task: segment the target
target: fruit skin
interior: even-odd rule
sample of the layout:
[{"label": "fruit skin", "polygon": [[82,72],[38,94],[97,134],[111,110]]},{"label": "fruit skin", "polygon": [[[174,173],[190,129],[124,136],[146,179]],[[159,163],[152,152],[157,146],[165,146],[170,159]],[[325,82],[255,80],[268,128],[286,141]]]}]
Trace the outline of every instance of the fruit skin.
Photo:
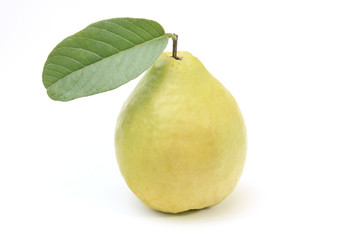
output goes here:
[{"label": "fruit skin", "polygon": [[170,52],[164,52],[155,62],[143,77],[125,103],[118,118],[115,135],[115,142],[116,154],[120,170],[127,184],[137,197],[149,207],[163,212],[176,213],[194,209],[199,209],[215,205],[225,199],[234,189],[241,175],[244,165],[247,147],[246,129],[243,118],[235,100],[222,84],[209,73],[198,59],[187,52],[178,52],[179,60],[172,58]]}]

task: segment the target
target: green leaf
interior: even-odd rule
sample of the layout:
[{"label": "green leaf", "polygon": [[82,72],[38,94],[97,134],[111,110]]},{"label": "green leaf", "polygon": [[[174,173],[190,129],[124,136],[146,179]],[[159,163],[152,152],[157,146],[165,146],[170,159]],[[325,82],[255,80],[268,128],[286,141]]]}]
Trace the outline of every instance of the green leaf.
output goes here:
[{"label": "green leaf", "polygon": [[97,22],[90,25],[84,29],[65,39],[56,46],[49,55],[44,66],[42,77],[44,85],[50,98],[60,101],[66,101],[107,91],[114,89],[135,78],[151,66],[151,65],[164,50],[168,42],[168,38],[161,25],[154,21],[145,19],[125,18],[115,18]]}]

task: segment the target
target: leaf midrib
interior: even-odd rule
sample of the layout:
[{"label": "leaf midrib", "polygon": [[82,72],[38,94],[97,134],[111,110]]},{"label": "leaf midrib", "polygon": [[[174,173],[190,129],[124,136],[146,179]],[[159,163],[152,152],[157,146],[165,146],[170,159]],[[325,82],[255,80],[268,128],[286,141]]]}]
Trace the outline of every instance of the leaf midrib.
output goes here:
[{"label": "leaf midrib", "polygon": [[68,76],[86,68],[92,65],[109,58],[127,51],[133,49],[131,48],[137,47],[150,42],[155,41],[164,37],[168,37],[167,36],[165,32],[163,35],[144,42],[133,46],[129,48],[123,50],[116,53],[103,58],[92,63],[76,70],[68,74],[67,74],[53,83],[48,86],[47,89],[49,88],[56,83],[61,80]]}]

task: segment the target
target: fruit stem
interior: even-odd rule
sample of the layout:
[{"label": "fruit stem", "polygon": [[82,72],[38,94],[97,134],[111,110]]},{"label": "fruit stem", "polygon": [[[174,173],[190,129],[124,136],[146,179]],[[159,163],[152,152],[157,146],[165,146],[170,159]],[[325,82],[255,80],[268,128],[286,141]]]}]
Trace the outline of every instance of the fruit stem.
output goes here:
[{"label": "fruit stem", "polygon": [[174,33],[175,34],[169,34],[168,32],[167,36],[170,38],[172,38],[173,42],[173,46],[172,57],[176,59],[177,60],[181,59],[177,57],[177,49],[178,35]]}]

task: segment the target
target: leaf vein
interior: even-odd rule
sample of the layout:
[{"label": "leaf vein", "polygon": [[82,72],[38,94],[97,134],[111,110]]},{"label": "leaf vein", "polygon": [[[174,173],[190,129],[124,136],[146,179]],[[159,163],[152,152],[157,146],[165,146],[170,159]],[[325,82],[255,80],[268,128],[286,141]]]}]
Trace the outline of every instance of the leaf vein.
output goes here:
[{"label": "leaf vein", "polygon": [[[50,71],[58,73],[63,75],[64,73],[57,70],[51,69],[45,69],[44,72],[46,72]],[[48,75],[49,75],[49,74],[48,73]]]},{"label": "leaf vein", "polygon": [[79,38],[92,40],[98,42],[102,43],[103,44],[107,45],[113,48],[117,51],[119,51],[121,50],[117,48],[111,44],[100,40],[88,37],[79,36],[75,36],[75,34],[73,37]]},{"label": "leaf vein", "polygon": [[97,56],[101,58],[102,59],[103,57],[96,53],[91,51],[84,48],[76,47],[62,46],[63,47],[58,47],[57,50],[62,48],[77,49],[82,50]]},{"label": "leaf vein", "polygon": [[66,56],[67,55],[62,55],[56,54],[58,55],[51,56],[47,59],[49,59],[57,57],[62,57],[67,58],[76,62],[82,65],[82,66],[86,66],[84,64],[72,57]]},{"label": "leaf vein", "polygon": [[148,23],[145,21],[144,20],[144,24],[145,24],[155,31],[156,33],[161,35],[161,33],[159,33],[157,29],[156,29]]},{"label": "leaf vein", "polygon": [[70,69],[57,63],[46,63],[47,66],[52,65],[58,66],[65,69],[71,73],[72,72],[74,71]]},{"label": "leaf vein", "polygon": [[128,22],[136,27],[140,29],[144,32],[148,34],[150,37],[154,38],[154,36],[145,30],[141,27],[135,24],[129,20],[127,19],[123,19],[123,20]]},{"label": "leaf vein", "polygon": [[141,39],[141,40],[146,41],[146,40],[141,37],[141,36],[127,28],[126,27],[119,24],[115,22],[109,21],[107,21],[107,23],[111,23],[123,28],[129,32],[135,35]]},{"label": "leaf vein", "polygon": [[52,78],[50,77],[57,79],[58,77],[50,73],[45,73],[44,76],[48,77]]},{"label": "leaf vein", "polygon": [[94,27],[96,26],[92,26],[87,28],[93,28],[106,31],[112,34],[113,35],[114,35],[122,39],[123,39],[128,42],[132,44],[132,45],[136,45],[136,44],[129,40],[119,35],[104,28]]}]

